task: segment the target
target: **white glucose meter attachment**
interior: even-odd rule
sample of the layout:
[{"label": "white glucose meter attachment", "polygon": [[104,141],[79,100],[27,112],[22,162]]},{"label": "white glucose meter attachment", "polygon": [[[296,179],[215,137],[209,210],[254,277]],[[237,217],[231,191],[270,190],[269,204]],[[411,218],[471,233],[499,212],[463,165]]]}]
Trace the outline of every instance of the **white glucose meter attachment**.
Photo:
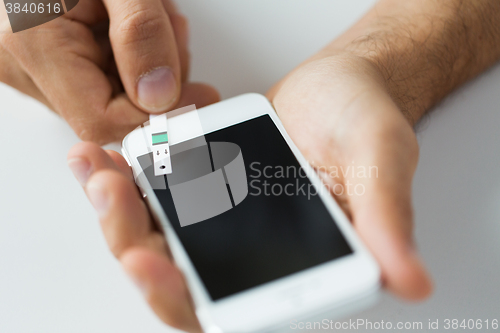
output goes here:
[{"label": "white glucose meter attachment", "polygon": [[150,114],[151,142],[150,141],[153,155],[154,163],[154,172],[155,176],[160,176],[172,173],[172,166],[171,162],[168,135],[168,125],[166,113],[159,115]]}]

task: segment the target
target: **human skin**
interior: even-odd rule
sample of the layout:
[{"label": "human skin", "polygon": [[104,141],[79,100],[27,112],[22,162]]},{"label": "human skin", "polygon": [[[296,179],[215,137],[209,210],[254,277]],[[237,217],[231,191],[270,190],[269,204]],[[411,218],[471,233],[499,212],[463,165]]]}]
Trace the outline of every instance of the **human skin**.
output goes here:
[{"label": "human skin", "polygon": [[40,26],[17,33],[11,32],[4,6],[0,4],[0,81],[38,100],[63,117],[82,140],[103,144],[118,140],[143,122],[147,121],[149,113],[164,112],[188,104],[203,104],[216,102],[219,98],[217,92],[210,86],[186,82],[189,70],[188,31],[187,21],[177,10],[171,0],[86,0],[80,2],[75,8],[63,16]]},{"label": "human skin", "polygon": [[[431,294],[432,283],[418,255],[412,235],[413,217],[411,194],[412,179],[418,162],[418,144],[412,127],[428,110],[458,86],[490,66],[500,58],[500,29],[496,24],[500,19],[500,3],[495,0],[464,1],[456,0],[441,1],[427,0],[402,1],[382,0],[362,20],[316,55],[299,66],[269,91],[268,95],[289,134],[306,157],[317,168],[333,166],[344,167],[351,165],[378,166],[378,178],[334,177],[320,173],[327,184],[362,184],[366,190],[363,195],[341,195],[336,198],[350,218],[354,226],[381,266],[384,286],[394,294],[408,300],[423,300]],[[104,151],[95,144],[80,143],[69,152],[68,161],[99,215],[104,234],[112,251],[121,262],[125,270],[139,286],[155,313],[167,324],[191,332],[200,332],[182,275],[169,258],[164,238],[153,226],[149,213],[133,181],[129,167],[117,153]]]}]

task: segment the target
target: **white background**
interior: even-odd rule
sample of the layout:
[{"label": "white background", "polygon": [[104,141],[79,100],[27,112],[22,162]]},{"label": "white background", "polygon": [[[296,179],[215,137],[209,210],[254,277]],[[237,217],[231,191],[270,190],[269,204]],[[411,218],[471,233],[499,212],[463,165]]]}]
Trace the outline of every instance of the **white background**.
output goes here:
[{"label": "white background", "polygon": [[[107,249],[94,212],[66,165],[66,153],[79,140],[64,122],[41,105],[4,85],[0,86],[0,332],[95,332],[170,332],[154,316]],[[417,129],[421,148],[421,158],[414,184],[417,243],[435,281],[436,291],[431,299],[421,304],[409,304],[385,295],[378,306],[352,317],[376,321],[424,321],[449,318],[466,319],[500,319],[500,280],[500,177],[498,173],[500,162],[500,67],[497,66],[455,93],[422,122]],[[370,7],[374,1],[288,0],[216,0],[182,0],[181,9],[191,19],[192,79],[214,84],[225,98],[248,92],[265,92],[273,83],[348,27]]]}]

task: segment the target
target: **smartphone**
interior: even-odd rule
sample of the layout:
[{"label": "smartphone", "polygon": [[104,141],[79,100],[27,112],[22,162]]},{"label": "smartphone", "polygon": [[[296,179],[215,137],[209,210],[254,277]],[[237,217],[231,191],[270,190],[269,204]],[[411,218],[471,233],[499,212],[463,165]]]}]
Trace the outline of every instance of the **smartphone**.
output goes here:
[{"label": "smartphone", "polygon": [[172,174],[155,176],[153,158],[154,149],[150,143],[151,131],[147,123],[129,134],[123,141],[123,153],[133,170],[136,181],[156,221],[165,234],[173,259],[184,275],[193,300],[198,318],[205,332],[259,332],[285,327],[309,317],[329,313],[329,319],[372,305],[376,301],[380,288],[380,271],[378,265],[357,236],[347,218],[286,132],[272,106],[264,96],[257,94],[246,94],[196,110],[168,113],[168,129],[172,166]]}]

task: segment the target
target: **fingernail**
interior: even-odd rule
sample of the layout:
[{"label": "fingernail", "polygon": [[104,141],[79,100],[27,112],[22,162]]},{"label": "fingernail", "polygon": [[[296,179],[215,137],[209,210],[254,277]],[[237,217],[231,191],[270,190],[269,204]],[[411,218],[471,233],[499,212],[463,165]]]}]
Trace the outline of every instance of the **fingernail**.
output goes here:
[{"label": "fingernail", "polygon": [[171,68],[167,67],[159,67],[141,76],[138,83],[138,102],[146,110],[154,112],[159,111],[165,111],[170,107],[177,95],[177,82]]},{"label": "fingernail", "polygon": [[89,199],[94,208],[97,212],[100,217],[105,216],[107,213],[109,205],[109,199],[107,193],[100,184],[94,182],[90,182],[86,187],[86,192]]},{"label": "fingernail", "polygon": [[72,171],[74,175],[77,180],[81,185],[81,186],[85,186],[91,173],[91,166],[90,162],[86,159],[82,158],[73,158],[67,161],[69,167]]}]

